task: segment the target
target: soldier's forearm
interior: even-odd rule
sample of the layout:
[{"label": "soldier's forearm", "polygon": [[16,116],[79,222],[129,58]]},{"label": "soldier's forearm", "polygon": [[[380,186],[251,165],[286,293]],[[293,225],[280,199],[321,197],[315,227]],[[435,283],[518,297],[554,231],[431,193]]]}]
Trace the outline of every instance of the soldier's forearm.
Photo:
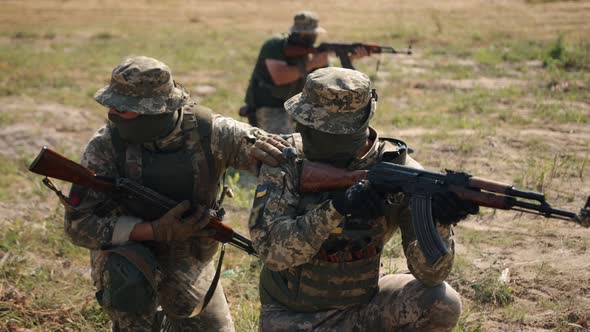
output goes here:
[{"label": "soldier's forearm", "polygon": [[273,82],[276,85],[283,85],[291,83],[303,77],[304,74],[301,69],[297,66],[293,66],[288,64],[284,61],[273,59],[266,59],[265,64]]},{"label": "soldier's forearm", "polygon": [[131,234],[136,224],[142,223],[141,219],[129,216],[114,216],[102,217],[89,213],[80,213],[77,211],[66,212],[65,223],[65,232],[74,244],[90,249],[95,250],[99,249],[104,246],[122,244],[131,240]]}]

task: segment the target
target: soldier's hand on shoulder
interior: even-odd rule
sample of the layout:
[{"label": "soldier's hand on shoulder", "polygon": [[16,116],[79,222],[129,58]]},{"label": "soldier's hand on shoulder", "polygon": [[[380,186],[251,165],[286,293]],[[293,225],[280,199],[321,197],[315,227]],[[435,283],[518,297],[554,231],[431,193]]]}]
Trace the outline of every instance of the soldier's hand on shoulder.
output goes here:
[{"label": "soldier's hand on shoulder", "polygon": [[198,204],[196,211],[187,217],[183,218],[183,216],[190,208],[190,203],[187,201],[183,201],[175,207],[170,210],[160,218],[152,222],[154,240],[158,242],[183,241],[197,237],[205,237],[212,236],[215,231],[208,229],[203,229],[209,224],[210,214],[208,209]]},{"label": "soldier's hand on shoulder", "polygon": [[350,187],[344,192],[337,192],[333,194],[332,202],[336,210],[343,215],[349,215],[353,217],[364,218],[376,218],[384,215],[385,205],[384,199],[372,186],[369,181],[363,180]]},{"label": "soldier's hand on shoulder", "polygon": [[291,145],[286,140],[279,136],[270,134],[256,140],[255,144],[251,148],[249,152],[250,158],[255,162],[259,162],[275,167],[286,161],[282,154],[284,149]]},{"label": "soldier's hand on shoulder", "polygon": [[479,206],[469,201],[460,199],[455,193],[449,191],[445,193],[438,193],[433,195],[432,200],[432,215],[435,222],[439,224],[448,225],[454,224],[464,219],[471,214],[479,214]]}]

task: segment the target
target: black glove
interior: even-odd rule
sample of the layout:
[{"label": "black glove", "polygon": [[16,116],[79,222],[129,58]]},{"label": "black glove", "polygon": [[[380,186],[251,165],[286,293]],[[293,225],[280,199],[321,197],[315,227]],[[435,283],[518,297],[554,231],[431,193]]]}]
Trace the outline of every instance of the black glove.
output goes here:
[{"label": "black glove", "polygon": [[372,187],[369,181],[363,180],[350,187],[344,192],[336,192],[333,194],[332,201],[335,208],[341,215],[349,215],[358,218],[368,218],[373,219],[384,215],[384,199]]},{"label": "black glove", "polygon": [[470,214],[479,214],[479,206],[469,201],[460,199],[455,193],[449,191],[445,193],[437,193],[432,196],[432,215],[435,223],[446,225],[454,224],[466,218]]}]

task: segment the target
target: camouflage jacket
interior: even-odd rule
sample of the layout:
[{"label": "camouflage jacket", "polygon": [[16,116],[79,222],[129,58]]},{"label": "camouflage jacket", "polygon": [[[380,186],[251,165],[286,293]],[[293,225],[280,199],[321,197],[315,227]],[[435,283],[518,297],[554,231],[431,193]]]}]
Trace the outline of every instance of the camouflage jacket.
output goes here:
[{"label": "camouflage jacket", "polygon": [[[95,250],[105,246],[121,244],[127,242],[134,225],[144,221],[127,212],[123,206],[112,201],[103,193],[87,190],[81,194],[80,202],[75,209],[66,212],[65,219],[65,231],[73,243],[80,246]],[[214,114],[212,119],[211,138],[211,152],[214,159],[214,169],[209,171],[209,175],[219,179],[228,167],[245,170],[250,170],[252,166],[248,156],[249,149],[258,137],[265,134],[263,131],[232,119]],[[84,152],[81,163],[99,175],[110,176],[123,176],[117,169],[116,162],[117,158],[115,149],[112,139],[112,124],[108,121],[91,139]],[[186,147],[181,127],[182,118],[169,136],[156,143],[158,151],[166,151],[166,147]],[[199,145],[195,158],[205,158],[202,150]],[[145,144],[140,148],[154,151],[154,144]]]},{"label": "camouflage jacket", "polygon": [[[299,175],[296,167],[289,165],[286,169],[263,166],[261,170],[257,192],[249,223],[250,234],[255,247],[264,263],[264,268],[273,271],[283,271],[297,268],[316,259],[322,245],[336,228],[344,221],[345,217],[337,212],[329,199],[314,205],[303,214],[297,213],[297,209],[301,202],[307,195],[298,192]],[[444,243],[448,246],[451,253],[448,259],[442,262],[435,268],[429,266],[418,245],[411,221],[411,213],[404,195],[398,193],[396,201],[387,205],[385,220],[385,231],[381,233],[381,243],[385,244],[396,231],[401,231],[403,249],[407,260],[408,268],[414,276],[428,286],[433,286],[442,283],[451,271],[454,254],[454,245],[451,226],[439,226],[438,230]],[[381,160],[387,142],[379,139],[376,132],[371,129],[371,136],[374,142],[371,148],[364,156],[353,161],[348,169],[366,169]],[[404,165],[419,168],[423,167],[408,155]],[[295,133],[289,140],[296,146],[300,146],[296,141],[301,137]],[[302,152],[298,148],[298,157],[303,158]]]}]

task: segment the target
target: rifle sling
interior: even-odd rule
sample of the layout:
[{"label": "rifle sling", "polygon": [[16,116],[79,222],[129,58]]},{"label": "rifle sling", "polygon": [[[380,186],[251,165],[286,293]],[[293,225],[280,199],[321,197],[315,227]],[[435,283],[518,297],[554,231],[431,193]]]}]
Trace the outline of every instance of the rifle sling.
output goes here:
[{"label": "rifle sling", "polygon": [[188,317],[189,318],[195,317],[199,314],[206,308],[213,296],[217,287],[221,274],[221,269],[224,256],[225,252],[225,243],[223,243],[221,247],[221,251],[217,265],[215,274],[207,291],[205,295],[203,300],[194,308],[192,312]]}]

